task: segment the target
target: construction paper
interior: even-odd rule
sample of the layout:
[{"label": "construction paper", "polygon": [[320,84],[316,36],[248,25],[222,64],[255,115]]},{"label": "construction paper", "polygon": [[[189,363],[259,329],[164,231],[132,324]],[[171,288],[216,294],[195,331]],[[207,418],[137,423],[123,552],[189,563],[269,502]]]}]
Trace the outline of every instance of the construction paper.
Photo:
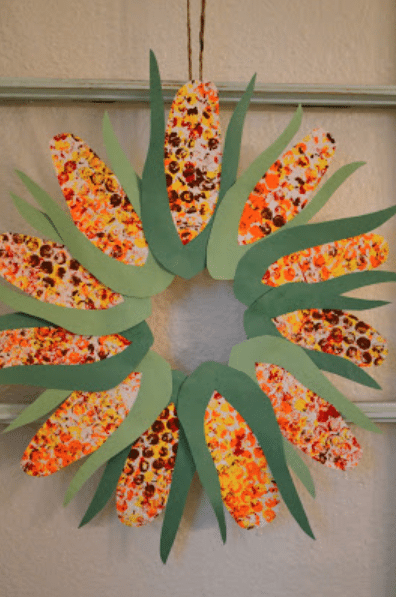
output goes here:
[{"label": "construction paper", "polygon": [[[318,353],[314,351],[304,349],[312,361],[321,369],[333,373],[374,389],[381,389],[378,383],[369,375],[363,370],[352,362],[332,354],[324,353]],[[273,322],[259,306],[260,299],[245,311],[244,318],[244,326],[247,337],[252,338],[257,336],[270,335],[281,337],[281,335],[278,331]]]},{"label": "construction paper", "polygon": [[121,147],[113,129],[111,123],[108,113],[106,111],[102,123],[102,130],[104,145],[112,168],[126,194],[136,213],[140,218],[141,213],[139,181],[134,169]]},{"label": "construction paper", "polygon": [[179,422],[174,404],[169,404],[160,414],[155,421],[132,446],[117,485],[116,496],[116,507],[119,520],[127,526],[142,526],[150,522],[162,512],[168,499],[179,441]]},{"label": "construction paper", "polygon": [[222,169],[219,196],[217,208],[227,192],[236,181],[239,161],[241,142],[244,124],[246,115],[254,89],[256,78],[256,73],[250,81],[245,91],[237,105],[231,117],[227,130],[224,144]]},{"label": "construction paper", "polygon": [[373,269],[381,265],[386,261],[389,251],[388,244],[381,235],[366,234],[307,249],[284,257],[271,265],[265,273],[262,279],[263,283],[269,286],[276,287],[289,282],[297,282],[316,283],[346,274],[361,271]]},{"label": "construction paper", "polygon": [[168,403],[172,390],[172,378],[170,366],[159,354],[149,351],[138,366],[134,365],[133,370],[142,373],[142,381],[136,402],[128,415],[118,428],[100,448],[85,461],[73,479],[67,491],[65,498],[65,505],[70,502],[85,482],[100,466],[139,438],[156,419]]},{"label": "construction paper", "polygon": [[279,509],[280,497],[276,484],[273,478],[264,454],[250,428],[241,416],[218,392],[214,392],[207,406],[204,417],[204,429],[206,442],[218,474],[223,502],[234,519],[241,528],[248,529],[264,526],[274,520]]},{"label": "construction paper", "polygon": [[280,316],[274,319],[274,323],[281,335],[306,349],[322,351],[352,360],[359,367],[378,366],[382,364],[387,353],[387,344],[385,339],[373,328],[354,315],[338,310],[306,309]]},{"label": "construction paper", "polygon": [[32,403],[26,406],[26,407],[20,414],[3,432],[4,433],[11,431],[33,422],[45,416],[67,398],[70,394],[70,390],[62,390],[50,389],[45,391]]},{"label": "construction paper", "polygon": [[[116,355],[96,362],[75,365],[51,364],[17,365],[0,369],[0,384],[20,384],[38,386],[56,389],[62,389],[88,391],[103,391],[118,385],[142,359],[147,352],[153,341],[153,337],[146,323],[142,323],[123,333],[123,337],[132,343]],[[15,333],[7,335],[9,339],[13,339],[11,343],[15,342],[17,337]],[[66,330],[56,329],[55,333],[60,334],[60,339]],[[82,339],[85,345],[88,337]],[[84,358],[89,359],[89,354]],[[49,330],[52,328],[40,328]]]},{"label": "construction paper", "polygon": [[81,310],[45,303],[33,297],[29,297],[4,286],[0,286],[0,300],[14,309],[19,309],[32,315],[47,320],[76,334],[91,335],[104,335],[111,332],[122,332],[126,328],[136,326],[151,314],[151,303],[149,299],[140,299],[132,297],[124,297],[123,303],[106,310]]},{"label": "construction paper", "polygon": [[172,103],[165,132],[164,153],[165,158],[164,163],[169,205],[173,221],[183,245],[188,244],[202,232],[212,217],[216,206],[220,185],[222,157],[218,91],[212,82],[190,81],[179,89]]},{"label": "construction paper", "polygon": [[94,496],[84,516],[79,525],[80,528],[92,520],[106,505],[113,494],[130,450],[130,445],[109,460],[106,466]]},{"label": "construction paper", "polygon": [[297,476],[303,484],[311,496],[311,497],[315,498],[315,489],[312,477],[310,471],[308,467],[295,450],[292,446],[289,441],[284,438],[283,446],[287,464],[293,471]]},{"label": "construction paper", "polygon": [[[203,232],[188,244],[183,246],[178,235],[170,212],[164,167],[163,145],[165,132],[164,109],[158,67],[154,56],[151,52],[150,59],[151,103],[151,139],[143,175],[142,188],[142,215],[145,233],[152,251],[166,269],[185,278],[189,279],[204,269],[206,264],[206,248],[213,219],[209,222]],[[217,208],[228,189],[228,185],[234,184],[239,156],[240,142],[243,124],[250,98],[253,91],[254,79],[252,79],[245,93],[241,99],[230,122],[227,132],[224,150],[223,169]]]},{"label": "construction paper", "polygon": [[[127,446],[124,450],[110,459],[106,466],[93,498],[79,526],[79,528],[91,521],[104,507],[112,496],[115,490],[131,448],[133,446]],[[168,403],[177,403],[177,398],[180,386],[186,377],[186,375],[179,371],[173,369],[172,374],[172,394]],[[177,455],[179,459],[180,446],[180,440]],[[141,438],[137,440],[139,442]]]},{"label": "construction paper", "polygon": [[[279,258],[289,254],[322,244],[335,241],[365,233],[381,225],[396,213],[396,206],[387,209],[356,217],[336,220],[322,223],[306,225],[284,230],[280,233],[272,235],[264,241],[258,241],[238,263],[234,284],[234,293],[237,299],[248,306],[254,302],[258,297],[265,293],[268,289],[261,281],[264,274],[272,263],[276,262]],[[376,272],[361,272],[367,274]]]},{"label": "construction paper", "polygon": [[73,134],[59,134],[52,139],[50,145],[53,162],[64,197],[75,225],[91,242],[107,255],[126,264],[137,266],[143,266],[147,259],[148,249],[141,221],[117,179],[111,171],[87,144]]},{"label": "construction paper", "polygon": [[53,241],[62,244],[62,239],[57,232],[51,221],[46,214],[37,209],[23,199],[12,193],[10,193],[14,204],[20,214],[30,225],[43,234],[45,239]]},{"label": "construction paper", "polygon": [[141,373],[132,372],[120,385],[107,391],[101,392],[73,392],[61,406],[57,409],[37,432],[26,449],[22,457],[21,464],[23,471],[32,476],[47,476],[90,454],[101,446],[115,431],[129,413],[136,399],[141,383]]},{"label": "construction paper", "polygon": [[388,303],[383,301],[373,301],[341,296],[340,295],[355,289],[381,283],[396,281],[396,273],[383,271],[368,271],[355,273],[313,284],[291,282],[275,288],[268,291],[256,301],[267,315],[272,317],[303,308],[351,308],[357,310],[373,308]]},{"label": "construction paper", "polygon": [[155,261],[153,256],[149,254],[145,265],[139,266],[128,265],[110,257],[94,245],[75,226],[70,216],[66,213],[52,200],[50,196],[25,174],[17,171],[19,176],[32,195],[54,224],[59,234],[73,256],[77,260],[93,275],[106,286],[121,294],[137,297],[147,297],[162,291],[168,286],[173,279],[172,275],[160,268],[152,266]]},{"label": "construction paper", "polygon": [[362,455],[361,447],[338,411],[330,404],[298,382],[293,376],[284,369],[275,365],[261,362],[256,364],[256,374],[259,385],[270,399],[279,425],[282,433],[287,439],[312,458],[331,468],[345,470],[357,465]]},{"label": "construction paper", "polygon": [[331,135],[322,129],[314,129],[310,134],[280,157],[259,180],[250,194],[242,212],[238,230],[238,245],[251,244],[278,230],[305,208],[310,200],[313,192],[320,183],[329,166],[331,160],[335,152],[335,142]]},{"label": "construction paper", "polygon": [[313,535],[301,503],[290,476],[285,459],[281,435],[270,402],[255,382],[250,381],[247,375],[218,363],[206,362],[196,369],[182,385],[179,396],[178,409],[179,417],[187,438],[201,482],[207,492],[218,521],[222,538],[225,542],[226,532],[224,514],[218,477],[213,461],[207,448],[203,426],[199,422],[204,420],[205,410],[214,391],[218,391],[239,413],[251,428],[259,444],[265,455],[282,497],[293,516],[301,527],[309,536]]},{"label": "construction paper", "polygon": [[254,380],[256,380],[255,363],[269,363],[285,369],[306,387],[334,406],[342,415],[345,419],[367,430],[379,433],[379,429],[358,407],[343,396],[319,370],[302,348],[283,339],[271,336],[253,338],[233,347],[230,355],[229,366],[244,372]]},{"label": "construction paper", "polygon": [[207,265],[210,275],[216,279],[233,279],[237,264],[241,257],[248,251],[250,247],[238,245],[238,227],[243,208],[247,199],[254,188],[257,182],[288,144],[298,130],[301,123],[302,115],[301,107],[299,107],[289,125],[276,141],[257,158],[237,180],[233,186],[228,190],[221,204],[218,208],[208,244],[207,255]]},{"label": "construction paper", "polygon": [[172,482],[165,511],[161,534],[160,547],[160,554],[162,562],[166,563],[171,550],[178,530],[193,477],[196,469],[183,428],[179,429],[179,442]]}]

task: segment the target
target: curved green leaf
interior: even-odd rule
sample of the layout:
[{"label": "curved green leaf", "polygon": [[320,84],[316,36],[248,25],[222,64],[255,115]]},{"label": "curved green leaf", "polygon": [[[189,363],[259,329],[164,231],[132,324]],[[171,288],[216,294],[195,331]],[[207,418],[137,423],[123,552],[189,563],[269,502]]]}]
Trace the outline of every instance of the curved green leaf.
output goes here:
[{"label": "curved green leaf", "polygon": [[160,554],[162,562],[166,563],[174,542],[180,523],[193,477],[196,469],[183,428],[180,428],[178,449],[176,458],[175,467],[172,478],[172,482],[164,517],[161,534],[160,547]]},{"label": "curved green leaf", "polygon": [[4,433],[9,432],[40,419],[59,406],[70,394],[70,390],[62,390],[50,389],[45,391],[32,403],[27,406],[20,414],[3,432]]},{"label": "curved green leaf", "polygon": [[58,243],[63,244],[62,238],[60,237],[48,216],[18,196],[10,193],[14,204],[21,216],[32,226],[43,235],[45,239],[51,240]]},{"label": "curved green leaf", "polygon": [[123,302],[107,309],[99,309],[89,310],[59,306],[59,305],[47,303],[26,294],[22,294],[4,285],[0,285],[0,298],[2,302],[15,309],[19,309],[33,316],[50,321],[53,324],[68,330],[76,334],[91,335],[103,335],[121,332],[128,328],[135,326],[147,318],[151,313],[151,301],[147,298],[124,297]]},{"label": "curved green leaf", "polygon": [[74,365],[53,365],[49,364],[37,365],[19,365],[0,369],[0,384],[23,384],[64,390],[103,391],[114,387],[123,381],[134,369],[146,354],[153,342],[153,337],[147,324],[143,322],[129,330],[124,331],[122,335],[132,343],[122,352],[98,362]]},{"label": "curved green leaf", "polygon": [[315,496],[315,489],[313,480],[310,471],[308,467],[297,452],[289,441],[283,438],[283,444],[286,460],[289,467],[291,467],[297,476],[303,484],[309,493],[314,499]]},{"label": "curved green leaf", "polygon": [[229,362],[230,366],[244,372],[257,382],[255,367],[255,363],[270,363],[283,368],[294,376],[303,385],[331,404],[342,414],[344,418],[369,431],[380,433],[379,428],[354,404],[347,399],[322,373],[302,348],[282,338],[271,336],[262,336],[253,338],[236,346],[232,349]]},{"label": "curved green leaf", "polygon": [[116,292],[129,296],[140,298],[148,297],[163,291],[171,282],[174,276],[158,267],[152,254],[150,252],[144,266],[135,266],[126,264],[111,257],[104,253],[97,247],[82,233],[77,228],[69,215],[60,208],[45,191],[24,173],[17,171],[19,177],[53,223],[62,239],[72,255],[77,260],[93,275],[101,282]]},{"label": "curved green leaf", "polygon": [[[259,297],[269,291],[271,288],[262,283],[262,278],[269,266],[283,256],[312,247],[362,234],[375,229],[393,216],[396,212],[396,207],[394,206],[383,210],[360,216],[301,226],[281,231],[277,234],[271,235],[262,241],[255,243],[238,263],[234,284],[234,293],[237,299],[249,306]],[[355,275],[372,274],[381,272],[363,272]],[[336,278],[333,285],[340,279]]]},{"label": "curved green leaf", "polygon": [[66,493],[64,504],[68,504],[88,479],[101,465],[133,443],[145,432],[156,419],[168,403],[172,392],[172,380],[171,369],[168,363],[155,352],[149,351],[138,366],[134,366],[133,371],[142,372],[142,380],[136,401],[127,416],[117,429],[104,443],[100,448],[87,458],[74,477]]},{"label": "curved green leaf", "polygon": [[[252,247],[248,245],[238,245],[238,228],[243,209],[249,195],[263,175],[275,161],[289,143],[300,127],[302,116],[302,110],[300,106],[286,129],[274,143],[262,153],[258,157],[238,179],[226,194],[216,213],[207,248],[207,265],[210,275],[216,279],[233,279],[237,265],[242,256]],[[262,244],[262,239],[255,244]]]}]

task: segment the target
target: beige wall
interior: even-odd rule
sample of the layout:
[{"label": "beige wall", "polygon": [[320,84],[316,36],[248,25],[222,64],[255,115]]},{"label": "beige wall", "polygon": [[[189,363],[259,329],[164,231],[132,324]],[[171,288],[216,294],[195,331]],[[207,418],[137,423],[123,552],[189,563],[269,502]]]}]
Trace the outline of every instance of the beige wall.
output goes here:
[{"label": "beige wall", "polygon": [[[365,448],[365,456],[357,470],[344,475],[310,462],[317,489],[315,502],[301,489],[301,494],[317,538],[315,543],[304,536],[283,507],[276,521],[263,531],[243,532],[229,519],[227,546],[222,547],[212,511],[197,482],[194,487],[174,550],[166,568],[160,562],[158,552],[161,519],[143,529],[124,529],[110,506],[83,530],[76,529],[95,486],[90,482],[66,510],[60,504],[75,467],[47,479],[30,479],[20,472],[18,461],[35,428],[0,437],[0,595],[6,597],[67,597],[107,597],[113,594],[150,597],[160,594],[182,597],[220,596],[285,597],[297,596],[392,597],[396,587],[395,521],[396,437],[394,425],[382,425],[382,437],[355,431]],[[256,70],[259,82],[380,85],[396,84],[396,8],[392,0],[276,0],[207,0],[206,76],[216,81],[247,81]],[[62,2],[51,0],[3,0],[0,7],[0,76],[147,79],[149,48],[156,52],[164,79],[187,79],[186,56],[185,2],[181,0],[91,0]],[[18,166],[60,199],[48,150],[48,139],[63,130],[83,137],[100,155],[104,155],[100,126],[105,105],[0,107],[0,213],[2,230],[33,232],[12,209],[8,190],[25,194],[12,171]],[[363,160],[368,163],[338,191],[320,216],[320,220],[362,213],[394,204],[396,139],[396,122],[394,111],[336,110],[306,109],[301,132],[319,125],[330,130],[339,144],[333,169],[352,161]],[[156,338],[155,348],[175,365],[189,370],[208,357],[226,360],[230,347],[242,338],[241,323],[242,309],[233,300],[229,283],[215,284],[204,274],[191,283],[178,281],[163,295],[155,299],[151,322]],[[385,366],[375,374],[384,391],[373,392],[334,377],[337,386],[354,400],[393,400],[396,356],[396,328],[393,305],[363,315],[388,338],[391,353]],[[241,170],[280,133],[290,118],[292,109],[252,109],[248,114],[242,147]],[[130,107],[106,106],[124,146],[136,168],[141,172],[148,141],[148,111],[146,106]],[[367,291],[367,296],[395,300],[395,291],[388,285]],[[389,266],[395,271],[395,222],[382,227],[393,246]],[[195,76],[199,2],[192,0]],[[2,401],[23,400],[20,392],[8,387]],[[229,313],[222,326],[214,328],[224,312]],[[231,113],[222,111],[224,129]],[[203,327],[202,314],[214,313]],[[191,342],[185,343],[187,329]]]}]

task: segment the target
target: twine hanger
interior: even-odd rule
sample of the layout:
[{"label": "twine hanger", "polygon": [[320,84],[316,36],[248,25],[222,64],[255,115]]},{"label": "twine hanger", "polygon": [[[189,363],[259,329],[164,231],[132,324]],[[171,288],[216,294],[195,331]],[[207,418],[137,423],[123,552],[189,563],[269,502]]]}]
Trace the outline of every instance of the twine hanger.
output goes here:
[{"label": "twine hanger", "polygon": [[[203,76],[203,66],[204,44],[205,20],[206,0],[201,0],[200,32],[199,33],[199,78],[202,82]],[[189,80],[193,80],[192,69],[192,59],[191,36],[191,21],[190,0],[187,0],[187,48],[188,64]]]}]

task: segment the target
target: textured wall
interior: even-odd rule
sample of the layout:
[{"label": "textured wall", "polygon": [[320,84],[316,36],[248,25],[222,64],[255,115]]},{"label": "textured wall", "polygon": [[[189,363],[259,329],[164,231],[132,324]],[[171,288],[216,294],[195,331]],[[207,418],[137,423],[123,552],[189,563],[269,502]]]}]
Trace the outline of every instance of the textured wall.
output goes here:
[{"label": "textured wall", "polygon": [[[317,541],[305,538],[284,507],[274,523],[262,531],[243,532],[229,519],[227,545],[222,547],[212,511],[197,481],[194,485],[178,538],[167,566],[161,564],[158,553],[161,519],[143,529],[128,529],[119,524],[111,505],[83,530],[76,529],[94,488],[94,478],[66,510],[60,503],[75,470],[73,466],[49,479],[30,479],[21,473],[17,463],[35,427],[0,438],[0,579],[1,597],[65,597],[71,593],[83,597],[105,597],[114,593],[135,597],[168,594],[177,597],[225,596],[280,597],[312,595],[332,597],[339,592],[344,597],[393,597],[396,588],[395,555],[395,426],[382,424],[383,436],[355,431],[366,452],[358,469],[345,475],[310,463],[318,492],[315,502],[299,486]],[[255,70],[261,82],[359,84],[396,84],[396,11],[393,0],[303,0],[299,2],[256,0],[207,0],[206,76],[216,81],[248,81]],[[52,0],[15,0],[2,3],[0,23],[0,76],[147,79],[148,49],[156,51],[164,80],[186,78],[185,0],[95,0],[56,2]],[[155,348],[174,365],[189,371],[206,359],[226,360],[231,346],[243,338],[242,307],[234,300],[229,283],[214,283],[205,273],[188,283],[177,279],[167,291],[154,299],[154,311],[150,320],[156,339]],[[104,155],[100,126],[104,105],[0,107],[0,198],[1,230],[33,232],[10,205],[9,189],[26,196],[12,171],[17,167],[28,173],[55,196],[60,197],[48,150],[48,139],[58,132],[73,132],[87,141],[100,155]],[[319,125],[331,131],[339,144],[332,170],[347,162],[363,160],[368,163],[335,194],[318,219],[330,219],[387,207],[394,203],[396,138],[394,111],[312,110],[305,110],[302,132]],[[376,376],[384,391],[372,392],[333,377],[335,384],[354,400],[393,400],[396,357],[396,326],[393,322],[394,305],[363,315],[390,340],[391,356]],[[241,171],[279,134],[289,120],[293,110],[268,108],[249,111],[242,146]],[[146,107],[111,106],[107,107],[117,132],[137,171],[141,171],[148,142],[148,111]],[[382,227],[393,247],[389,266],[396,271],[395,244],[396,223]],[[366,296],[395,300],[395,292],[388,284],[369,291]],[[195,74],[199,1],[192,0]],[[33,393],[7,389],[2,401],[22,400]],[[224,109],[221,122],[225,128],[231,114]]]}]

